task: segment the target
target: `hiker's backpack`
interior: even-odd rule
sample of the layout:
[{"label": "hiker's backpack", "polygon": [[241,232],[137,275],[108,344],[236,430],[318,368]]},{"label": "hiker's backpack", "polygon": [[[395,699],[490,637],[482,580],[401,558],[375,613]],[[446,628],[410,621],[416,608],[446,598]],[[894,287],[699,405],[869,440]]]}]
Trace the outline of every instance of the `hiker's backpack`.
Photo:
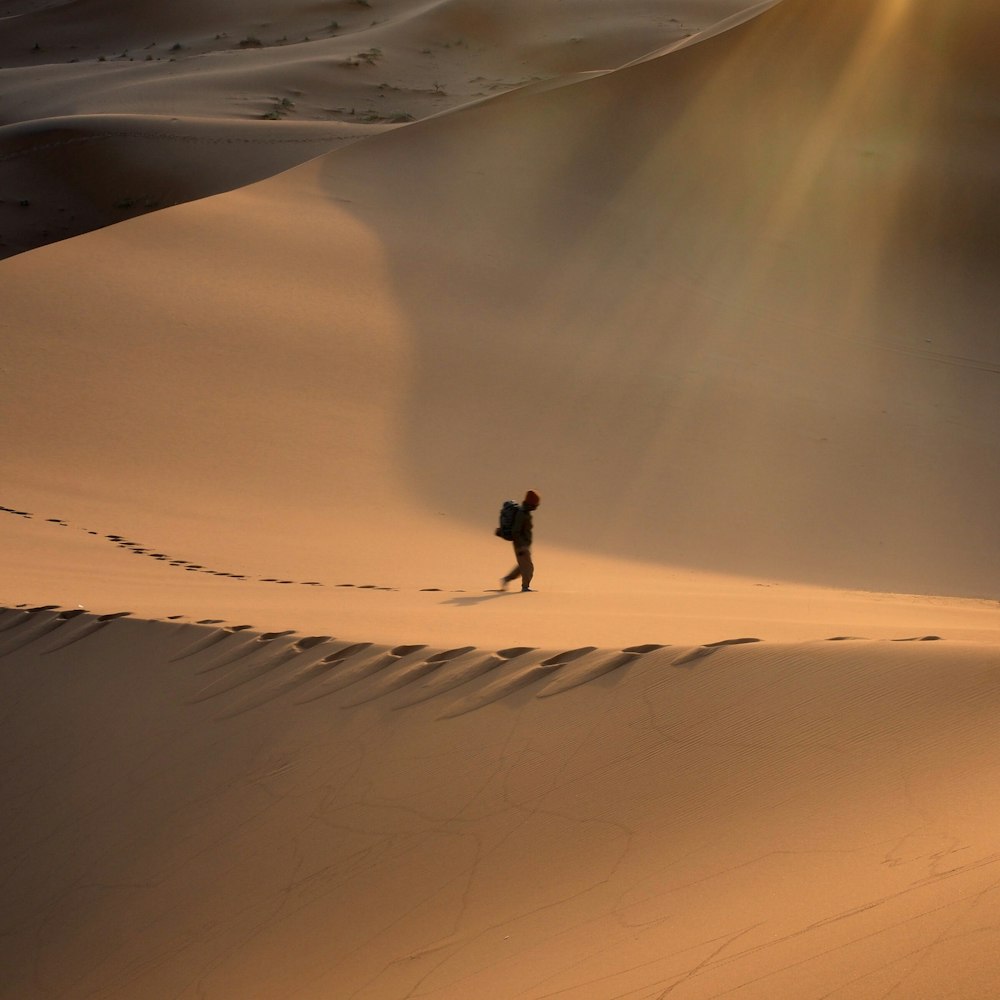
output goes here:
[{"label": "hiker's backpack", "polygon": [[511,541],[513,537],[513,529],[515,517],[519,509],[519,504],[509,499],[504,501],[501,507],[499,515],[499,526],[494,533],[499,537],[506,540]]}]

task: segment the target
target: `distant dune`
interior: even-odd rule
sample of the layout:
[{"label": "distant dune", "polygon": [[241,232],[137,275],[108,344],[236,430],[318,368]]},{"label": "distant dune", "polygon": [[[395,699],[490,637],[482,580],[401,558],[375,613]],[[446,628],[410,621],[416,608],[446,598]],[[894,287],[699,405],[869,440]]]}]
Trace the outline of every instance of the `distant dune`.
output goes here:
[{"label": "distant dune", "polygon": [[88,2],[37,4],[10,1],[0,15],[6,18],[0,44],[0,80],[5,98],[0,111],[0,258],[175,204],[241,187],[360,138],[537,81],[575,72],[613,69],[656,48],[686,38],[747,5],[746,0],[714,0],[681,10],[654,0],[619,0],[613,7],[576,0],[510,0],[503,4],[463,0],[429,3],[341,0],[324,5],[287,2],[224,4]]}]

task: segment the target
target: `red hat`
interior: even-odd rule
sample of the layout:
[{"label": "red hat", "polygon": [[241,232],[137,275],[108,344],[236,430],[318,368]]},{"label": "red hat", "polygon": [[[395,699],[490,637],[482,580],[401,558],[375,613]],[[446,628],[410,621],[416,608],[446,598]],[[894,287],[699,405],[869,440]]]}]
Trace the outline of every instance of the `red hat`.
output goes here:
[{"label": "red hat", "polygon": [[525,496],[523,503],[524,506],[533,507],[533,508],[538,506],[540,502],[539,495],[533,490],[528,490]]}]

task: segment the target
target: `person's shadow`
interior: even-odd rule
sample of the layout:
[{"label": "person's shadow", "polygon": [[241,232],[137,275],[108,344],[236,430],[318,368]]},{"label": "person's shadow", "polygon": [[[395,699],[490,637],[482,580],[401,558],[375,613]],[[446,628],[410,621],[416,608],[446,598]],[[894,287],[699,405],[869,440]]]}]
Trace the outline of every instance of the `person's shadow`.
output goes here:
[{"label": "person's shadow", "polygon": [[516,591],[510,591],[492,590],[476,596],[471,596],[453,597],[441,602],[442,604],[463,607],[474,606],[501,597],[508,596]]}]

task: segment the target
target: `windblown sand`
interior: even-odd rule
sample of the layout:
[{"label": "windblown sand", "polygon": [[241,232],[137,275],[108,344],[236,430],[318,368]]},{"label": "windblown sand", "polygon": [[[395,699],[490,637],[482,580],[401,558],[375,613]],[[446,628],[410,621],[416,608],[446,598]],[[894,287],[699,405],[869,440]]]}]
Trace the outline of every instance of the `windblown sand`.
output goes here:
[{"label": "windblown sand", "polygon": [[[990,998],[1000,994],[999,520],[1000,452],[998,14],[974,0],[780,0],[776,2],[391,0],[178,5],[9,1],[0,7],[0,434],[0,706],[0,998],[544,1000]],[[497,590],[514,556],[492,533],[500,501],[537,489],[535,594]]]}]

